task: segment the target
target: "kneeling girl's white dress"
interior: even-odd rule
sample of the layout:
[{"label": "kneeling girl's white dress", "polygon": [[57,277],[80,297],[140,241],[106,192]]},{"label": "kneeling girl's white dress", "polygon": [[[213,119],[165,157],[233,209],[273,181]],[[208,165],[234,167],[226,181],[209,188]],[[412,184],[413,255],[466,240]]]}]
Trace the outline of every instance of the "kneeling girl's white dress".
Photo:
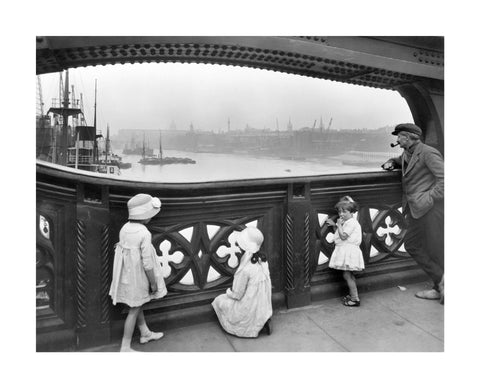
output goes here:
[{"label": "kneeling girl's white dress", "polygon": [[335,248],[330,259],[329,266],[331,268],[347,271],[362,271],[365,267],[363,257],[360,247],[362,239],[362,232],[360,223],[353,217],[344,222],[343,227],[344,232],[348,235],[347,239],[343,240],[339,237],[338,227],[334,235]]},{"label": "kneeling girl's white dress", "polygon": [[[166,295],[167,291],[160,262],[158,261],[155,249],[151,242],[151,235],[146,226],[140,223],[128,222],[120,229],[119,240],[116,246],[115,252],[112,281],[110,289],[110,293],[114,305],[119,302],[123,303],[131,307],[138,307],[148,302],[153,299],[157,299]],[[149,282],[145,270],[153,270],[158,288],[157,292],[153,294],[149,292]]]},{"label": "kneeling girl's white dress", "polygon": [[268,320],[272,315],[271,290],[271,282],[268,263],[260,261],[256,263],[251,262],[252,253],[246,252],[243,256],[234,277],[232,289],[228,289],[226,294],[219,295],[212,303],[214,309],[223,328],[229,333],[241,337],[257,337],[260,331]]}]

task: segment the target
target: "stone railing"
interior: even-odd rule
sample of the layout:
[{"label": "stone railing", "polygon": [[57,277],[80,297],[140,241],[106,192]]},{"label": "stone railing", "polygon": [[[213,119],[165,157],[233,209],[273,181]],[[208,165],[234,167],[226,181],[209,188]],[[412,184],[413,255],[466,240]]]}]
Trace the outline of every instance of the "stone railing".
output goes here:
[{"label": "stone railing", "polygon": [[361,206],[357,215],[363,229],[362,247],[367,268],[358,278],[360,291],[413,281],[423,277],[418,268],[405,252],[402,241],[405,230],[400,206],[401,194],[400,176],[395,172],[358,173],[296,178],[279,178],[209,183],[175,184],[133,182],[87,173],[77,174],[68,169],[37,161],[37,350],[75,349],[103,344],[121,335],[126,311],[120,306],[113,306],[108,295],[114,247],[121,227],[127,220],[127,200],[141,191],[162,199],[162,210],[148,225],[158,255],[168,269],[166,283],[169,291],[166,297],[145,305],[145,314],[153,326],[183,325],[215,317],[210,305],[213,298],[230,286],[239,258],[235,242],[236,234],[247,225],[256,225],[265,235],[263,249],[268,258],[271,273],[274,308],[306,306],[315,300],[341,295],[343,281],[336,271],[328,269],[328,259],[334,248],[325,218],[334,213],[333,206],[342,195],[351,195]]}]

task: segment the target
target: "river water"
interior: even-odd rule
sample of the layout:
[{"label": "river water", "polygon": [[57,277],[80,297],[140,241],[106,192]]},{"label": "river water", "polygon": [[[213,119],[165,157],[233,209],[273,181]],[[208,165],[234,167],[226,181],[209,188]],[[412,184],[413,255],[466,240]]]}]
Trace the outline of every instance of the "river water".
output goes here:
[{"label": "river water", "polygon": [[[196,164],[145,165],[137,163],[142,157],[138,155],[122,155],[120,150],[112,150],[122,156],[122,161],[133,163],[131,168],[121,170],[121,177],[127,180],[134,180],[152,182],[179,183],[188,182],[205,182],[231,180],[263,178],[307,176],[327,174],[333,174],[353,172],[380,171],[380,165],[366,166],[344,165],[340,159],[327,158],[323,159],[295,160],[280,159],[275,157],[266,157],[241,154],[198,153],[172,150],[165,150],[162,156],[187,157],[195,160]],[[156,155],[159,150],[155,150]]]}]

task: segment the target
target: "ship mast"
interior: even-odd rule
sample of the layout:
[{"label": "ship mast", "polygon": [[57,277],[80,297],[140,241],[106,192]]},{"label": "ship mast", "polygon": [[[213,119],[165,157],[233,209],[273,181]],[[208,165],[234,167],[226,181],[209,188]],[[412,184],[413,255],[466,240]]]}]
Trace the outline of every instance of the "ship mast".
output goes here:
[{"label": "ship mast", "polygon": [[161,137],[161,129],[159,132],[160,136],[159,137],[159,157],[161,161],[163,158],[162,144]]},{"label": "ship mast", "polygon": [[95,78],[95,86],[94,105],[94,150],[93,161],[95,164],[98,160],[98,156],[97,137],[97,121],[96,117],[97,103],[97,81]]},{"label": "ship mast", "polygon": [[94,104],[94,121],[93,125],[95,129],[95,135],[96,133],[96,117],[97,99],[97,81],[95,78],[95,87]]},{"label": "ship mast", "polygon": [[65,80],[65,88],[63,104],[64,114],[63,113],[62,133],[61,138],[62,152],[61,159],[62,165],[67,165],[68,133],[68,119],[69,115],[65,112],[69,107],[69,73],[67,69]]},{"label": "ship mast", "polygon": [[[71,90],[72,100],[71,98],[72,107],[74,107],[78,106],[78,102],[76,100],[74,84],[71,87],[72,92]],[[72,132],[77,127],[78,123],[78,115],[73,115],[72,118]]]},{"label": "ship mast", "polygon": [[[59,163],[66,166],[67,162],[68,156],[67,156],[69,143],[68,130],[68,117],[80,114],[82,111],[76,107],[69,107],[70,103],[69,98],[69,74],[67,69],[66,73],[65,86],[63,96],[63,105],[60,100],[60,106],[56,107],[51,107],[47,113],[47,114],[52,113],[56,115],[60,115],[62,118],[62,122],[61,145],[60,143],[61,150],[61,154],[59,159]],[[60,95],[61,93],[61,85],[60,87]],[[58,159],[55,156],[54,160]],[[60,80],[60,84],[62,83]]]},{"label": "ship mast", "polygon": [[82,126],[86,126],[87,125],[84,113],[83,112],[83,93],[80,93],[80,110],[82,111],[81,120],[81,124]]},{"label": "ship mast", "polygon": [[107,134],[105,144],[105,164],[107,164],[108,158],[108,154],[110,146],[109,129],[109,125],[107,122]]}]

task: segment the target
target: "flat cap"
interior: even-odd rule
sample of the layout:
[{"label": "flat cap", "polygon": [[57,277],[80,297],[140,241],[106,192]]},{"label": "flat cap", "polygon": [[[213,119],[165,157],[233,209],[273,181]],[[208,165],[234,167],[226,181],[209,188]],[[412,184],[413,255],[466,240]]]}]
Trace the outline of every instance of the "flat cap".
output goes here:
[{"label": "flat cap", "polygon": [[422,131],[417,125],[410,123],[403,123],[397,125],[392,133],[392,135],[398,135],[399,132],[407,132],[418,135],[418,136],[422,136]]}]

